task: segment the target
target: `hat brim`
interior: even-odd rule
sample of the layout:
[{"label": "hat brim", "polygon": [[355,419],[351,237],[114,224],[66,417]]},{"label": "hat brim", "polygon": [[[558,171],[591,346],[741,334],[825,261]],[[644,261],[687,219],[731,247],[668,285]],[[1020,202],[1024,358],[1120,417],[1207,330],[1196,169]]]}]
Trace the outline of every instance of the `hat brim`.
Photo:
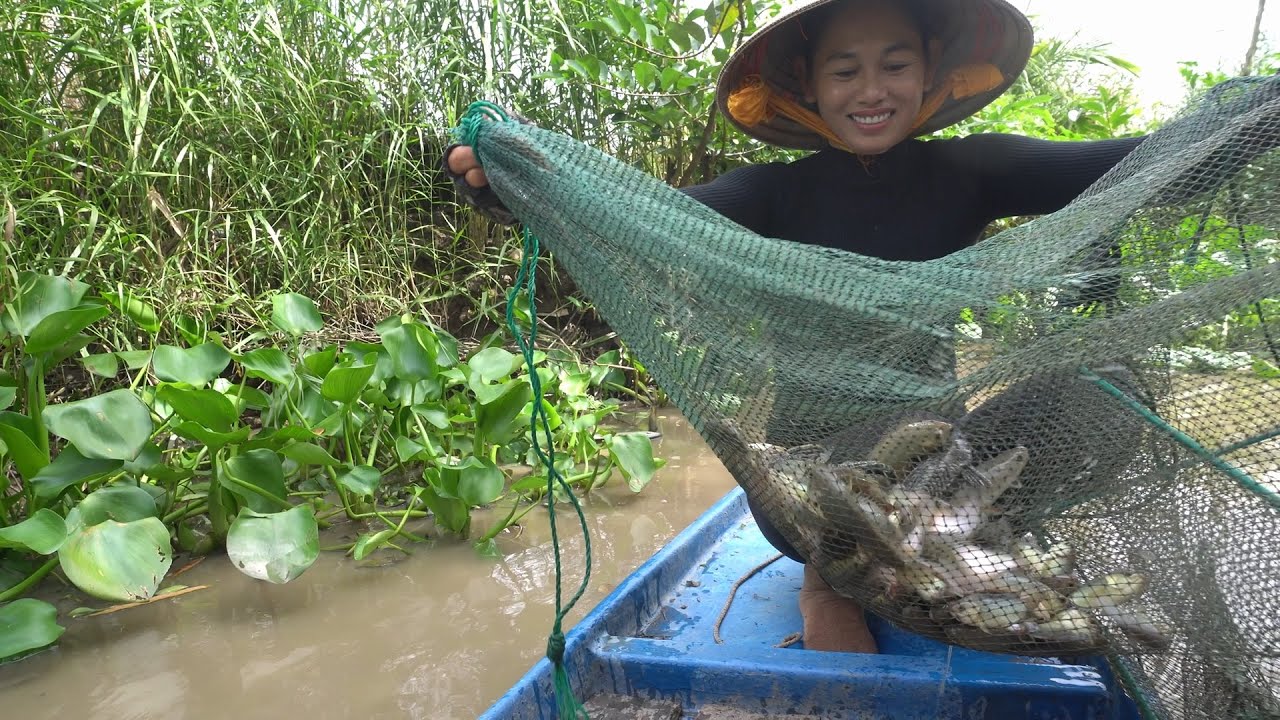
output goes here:
[{"label": "hat brim", "polygon": [[[1029,60],[1034,42],[1032,25],[1024,14],[1005,0],[927,0],[927,12],[942,14],[935,37],[941,49],[935,76],[944,77],[955,68],[976,63],[988,63],[999,69],[1003,81],[993,89],[961,99],[948,98],[929,119],[913,132],[913,136],[925,135],[954,124],[974,114],[1005,92],[1016,80]],[[720,112],[744,133],[769,144],[792,149],[821,149],[829,147],[829,142],[819,134],[781,114],[751,126],[743,124],[729,112],[728,99],[747,77],[758,74],[771,91],[804,104],[804,79],[799,76],[795,60],[802,56],[807,41],[798,19],[819,8],[841,0],[813,0],[798,5],[773,20],[744,43],[727,61],[718,80],[716,101]]]}]

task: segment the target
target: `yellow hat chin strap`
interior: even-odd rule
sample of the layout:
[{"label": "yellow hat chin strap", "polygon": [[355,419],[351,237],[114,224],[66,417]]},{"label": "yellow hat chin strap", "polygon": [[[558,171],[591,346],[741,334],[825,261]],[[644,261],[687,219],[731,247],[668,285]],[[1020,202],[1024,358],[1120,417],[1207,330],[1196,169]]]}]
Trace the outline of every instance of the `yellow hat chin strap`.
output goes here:
[{"label": "yellow hat chin strap", "polygon": [[[847,151],[848,147],[836,135],[818,114],[788,97],[773,92],[758,74],[745,77],[742,83],[728,98],[727,104],[730,115],[745,126],[752,127],[772,119],[780,113],[826,139],[834,146]],[[922,126],[950,99],[961,100],[998,88],[1005,80],[997,67],[986,63],[961,66],[953,70],[927,94],[911,129],[915,130]]]}]

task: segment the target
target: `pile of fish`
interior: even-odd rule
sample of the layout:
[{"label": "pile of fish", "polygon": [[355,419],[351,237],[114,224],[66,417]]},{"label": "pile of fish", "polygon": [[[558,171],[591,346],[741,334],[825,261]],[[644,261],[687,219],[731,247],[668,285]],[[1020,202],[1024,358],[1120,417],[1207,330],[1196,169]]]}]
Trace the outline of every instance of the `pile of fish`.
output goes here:
[{"label": "pile of fish", "polygon": [[884,433],[862,460],[832,462],[833,444],[815,444],[786,448],[748,440],[732,420],[714,420],[711,427],[739,480],[778,527],[833,588],[916,633],[976,649],[1028,655],[1099,653],[1107,649],[1107,624],[1141,647],[1161,653],[1169,647],[1171,631],[1138,603],[1150,580],[1141,572],[1114,571],[1086,580],[1080,577],[1073,548],[1063,543],[1044,546],[1031,534],[1016,535],[996,507],[1002,493],[1019,486],[1019,478],[1030,459],[1027,449],[1018,446],[975,464],[970,444],[945,419],[909,417]]}]

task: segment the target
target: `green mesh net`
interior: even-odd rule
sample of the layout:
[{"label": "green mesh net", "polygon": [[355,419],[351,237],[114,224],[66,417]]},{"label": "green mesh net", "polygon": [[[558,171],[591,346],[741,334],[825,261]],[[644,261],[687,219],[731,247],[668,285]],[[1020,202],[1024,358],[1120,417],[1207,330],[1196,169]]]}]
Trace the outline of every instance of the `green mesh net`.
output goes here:
[{"label": "green mesh net", "polygon": [[930,262],[893,262],[755,235],[663,183],[562,135],[518,122],[472,122],[468,131],[496,192],[554,256],[709,443],[761,514],[838,590],[899,627],[963,647],[1030,656],[1106,654],[1150,714],[1166,718],[1280,717],[1275,656],[1280,652],[1280,379],[1280,243],[1280,179],[1274,147],[1280,139],[1280,78],[1236,78],[1205,93],[1065,209],[1010,229],[961,252]]}]

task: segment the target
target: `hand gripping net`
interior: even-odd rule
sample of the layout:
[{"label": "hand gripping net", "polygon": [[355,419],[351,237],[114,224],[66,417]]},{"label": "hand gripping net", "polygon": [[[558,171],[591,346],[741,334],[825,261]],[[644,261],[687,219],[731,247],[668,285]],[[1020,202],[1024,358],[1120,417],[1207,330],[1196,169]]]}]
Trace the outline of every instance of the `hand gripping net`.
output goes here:
[{"label": "hand gripping net", "polygon": [[1280,78],[1237,78],[1203,95],[1069,206],[949,256],[930,262],[892,262],[755,235],[661,182],[560,134],[511,122],[476,122],[469,131],[497,195],[547,246],[744,487],[754,507],[836,590],[904,629],[968,648],[1032,656],[1107,655],[1151,717],[1280,717],[1275,657],[1280,651],[1280,320],[1280,155]]}]

